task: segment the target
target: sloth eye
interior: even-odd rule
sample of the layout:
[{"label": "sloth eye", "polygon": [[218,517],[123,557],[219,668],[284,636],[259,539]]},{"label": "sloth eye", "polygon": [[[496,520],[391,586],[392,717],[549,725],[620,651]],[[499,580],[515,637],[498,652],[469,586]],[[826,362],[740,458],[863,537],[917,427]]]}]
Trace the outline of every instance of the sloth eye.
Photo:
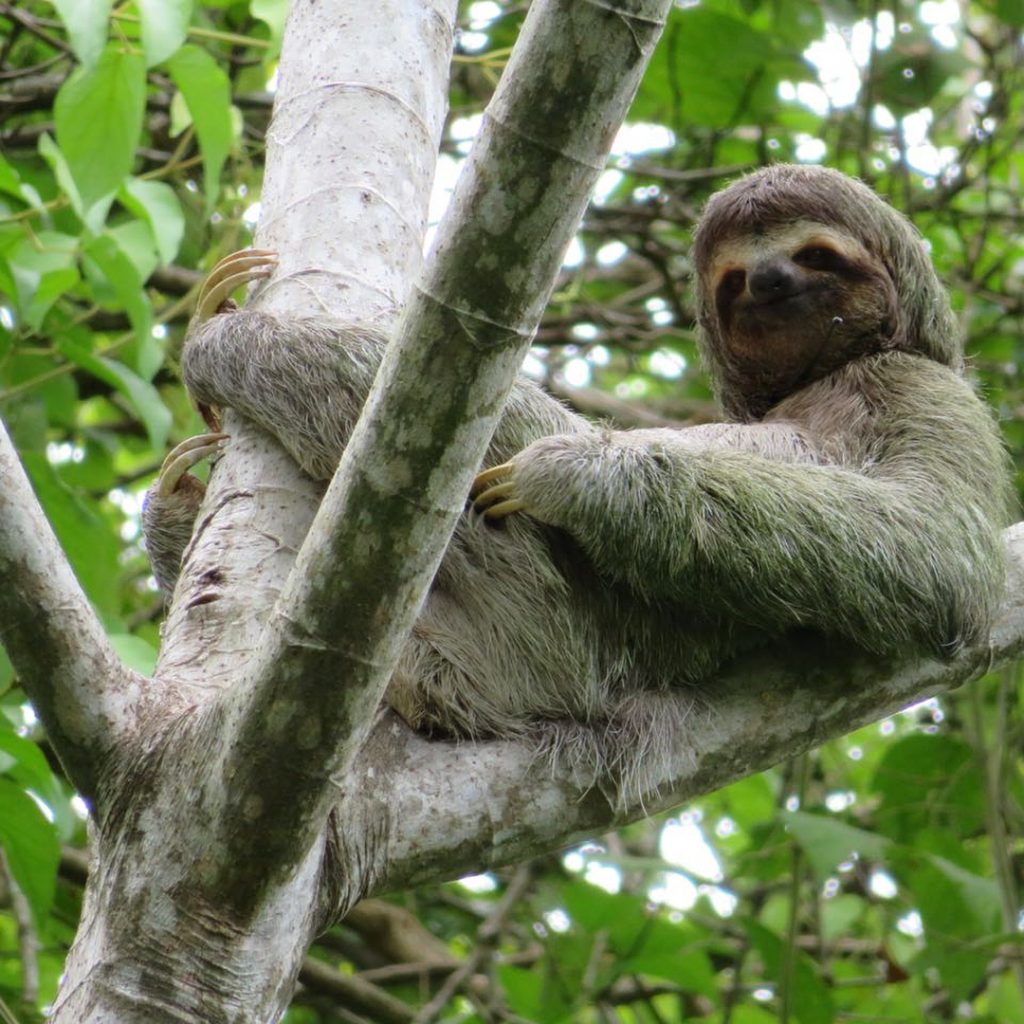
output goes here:
[{"label": "sloth eye", "polygon": [[744,270],[734,269],[725,273],[720,280],[717,290],[717,294],[719,301],[727,300],[735,297],[742,293],[746,286],[746,275]]},{"label": "sloth eye", "polygon": [[793,259],[798,265],[811,269],[830,271],[837,271],[845,267],[846,261],[837,251],[829,247],[821,245],[810,245],[799,250],[794,254]]}]

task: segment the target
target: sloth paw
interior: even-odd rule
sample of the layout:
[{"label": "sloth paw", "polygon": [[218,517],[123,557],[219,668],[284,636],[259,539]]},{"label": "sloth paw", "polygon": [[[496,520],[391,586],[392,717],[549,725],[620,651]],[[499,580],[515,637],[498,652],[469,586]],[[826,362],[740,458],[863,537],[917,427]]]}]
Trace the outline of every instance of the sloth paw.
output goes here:
[{"label": "sloth paw", "polygon": [[228,312],[238,307],[230,295],[240,287],[252,281],[270,277],[277,265],[277,254],[271,250],[257,249],[245,249],[226,256],[217,263],[207,276],[199,290],[195,318],[200,323],[219,313]]},{"label": "sloth paw", "polygon": [[474,510],[490,520],[500,519],[518,511],[529,511],[526,502],[517,496],[514,476],[515,464],[510,462],[483,471],[476,476],[470,490]]},{"label": "sloth paw", "polygon": [[145,496],[142,512],[143,531],[153,573],[162,592],[168,599],[173,592],[180,570],[183,555],[191,538],[206,488],[200,480],[187,471],[203,458],[220,453],[228,435],[218,433],[201,435],[189,439],[176,446],[166,457],[156,480]]}]

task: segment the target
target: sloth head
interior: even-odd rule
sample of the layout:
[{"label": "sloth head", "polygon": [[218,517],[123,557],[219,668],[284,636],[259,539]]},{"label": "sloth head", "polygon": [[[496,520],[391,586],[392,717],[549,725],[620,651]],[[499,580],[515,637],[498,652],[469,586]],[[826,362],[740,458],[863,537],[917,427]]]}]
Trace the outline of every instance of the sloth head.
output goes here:
[{"label": "sloth head", "polygon": [[885,351],[912,351],[959,370],[962,364],[961,344],[949,302],[914,227],[865,185],[838,172],[814,166],[772,165],[740,180],[711,198],[695,233],[693,253],[696,270],[698,321],[702,351],[727,414],[743,420],[758,419],[781,399],[857,358]]}]

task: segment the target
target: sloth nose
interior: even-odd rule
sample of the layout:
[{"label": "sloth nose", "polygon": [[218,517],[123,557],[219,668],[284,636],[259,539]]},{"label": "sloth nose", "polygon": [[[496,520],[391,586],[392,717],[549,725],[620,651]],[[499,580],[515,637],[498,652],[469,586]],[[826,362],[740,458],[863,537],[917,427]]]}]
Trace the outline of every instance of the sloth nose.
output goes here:
[{"label": "sloth nose", "polygon": [[798,278],[791,263],[778,261],[768,261],[753,268],[748,277],[748,286],[751,296],[757,301],[761,301],[788,297],[798,292]]}]

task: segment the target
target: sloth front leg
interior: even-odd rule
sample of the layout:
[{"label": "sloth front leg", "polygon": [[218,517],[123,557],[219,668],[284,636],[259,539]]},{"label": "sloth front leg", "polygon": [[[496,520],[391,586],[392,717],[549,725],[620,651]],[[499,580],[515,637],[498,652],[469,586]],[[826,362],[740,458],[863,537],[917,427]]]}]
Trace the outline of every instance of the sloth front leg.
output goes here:
[{"label": "sloth front leg", "polygon": [[[197,400],[197,407],[212,432],[187,439],[172,449],[163,462],[157,480],[145,495],[142,513],[142,527],[154,577],[166,598],[170,598],[179,575],[182,557],[192,535],[197,514],[205,493],[205,485],[188,471],[200,461],[221,451],[228,436],[220,432],[219,413],[214,405]],[[189,330],[220,314],[230,313],[238,308],[230,295],[249,281],[268,277],[276,266],[276,254],[268,250],[249,249],[234,253],[219,261],[204,281],[198,294],[196,311]]]},{"label": "sloth front leg", "polygon": [[192,536],[195,520],[205,493],[205,485],[188,471],[201,460],[220,453],[229,436],[222,433],[208,433],[190,438],[173,448],[164,461],[155,484],[146,492],[142,512],[142,527],[153,574],[165,598],[170,598],[179,574],[183,554]]},{"label": "sloth front leg", "polygon": [[[629,437],[641,448],[688,451],[697,457],[709,452],[745,452],[788,465],[823,465],[831,461],[802,425],[788,421],[755,424],[717,423],[681,428],[659,428],[627,432],[623,437]],[[474,509],[489,521],[497,521],[517,512],[523,512],[554,525],[565,525],[545,516],[545,495],[523,483],[523,471],[537,479],[527,468],[538,457],[547,459],[554,474],[543,489],[563,494],[569,478],[589,456],[579,451],[579,441],[569,437],[560,442],[558,435],[540,441],[501,464],[480,472],[474,480],[470,493]]]},{"label": "sloth front leg", "polygon": [[374,328],[325,316],[303,316],[238,308],[229,296],[243,284],[272,275],[278,260],[269,250],[245,250],[220,260],[203,286],[182,353],[181,368],[185,384],[201,411],[229,408],[271,434],[309,475],[320,481],[331,477],[370,388],[387,340]]},{"label": "sloth front leg", "polygon": [[[231,295],[239,288],[255,280],[265,279],[272,275],[277,266],[277,254],[271,250],[249,248],[232,253],[220,259],[203,281],[198,294],[195,312],[189,327],[189,336],[200,325],[218,315],[235,312],[240,308]],[[220,431],[220,416],[216,407],[196,399],[196,406],[207,425],[213,431]]]}]

